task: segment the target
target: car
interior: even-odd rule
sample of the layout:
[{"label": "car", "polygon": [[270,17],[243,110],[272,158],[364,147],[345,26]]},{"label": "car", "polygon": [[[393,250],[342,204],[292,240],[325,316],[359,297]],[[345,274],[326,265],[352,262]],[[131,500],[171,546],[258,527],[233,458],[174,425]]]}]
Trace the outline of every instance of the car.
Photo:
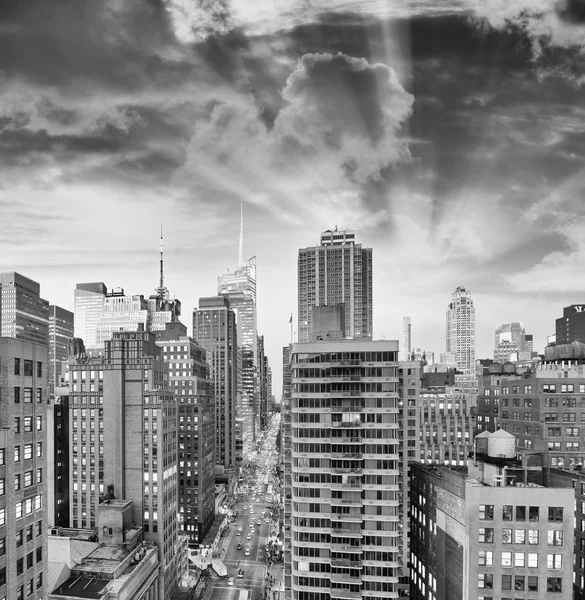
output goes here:
[{"label": "car", "polygon": [[239,579],[244,578],[244,570],[240,568],[238,571],[237,576]]},{"label": "car", "polygon": [[248,556],[250,555],[250,547],[246,547],[245,551],[245,555]]},{"label": "car", "polygon": [[229,577],[228,581],[228,585],[233,586],[235,582],[235,578],[233,577]]},{"label": "car", "polygon": [[251,540],[251,533],[249,533],[246,538],[247,540]]},{"label": "car", "polygon": [[253,534],[255,533],[255,528],[253,527],[250,528],[250,533]]},{"label": "car", "polygon": [[264,522],[266,523],[270,523],[270,519],[269,518],[265,518]]},{"label": "car", "polygon": [[257,520],[256,525],[258,525],[258,526],[262,524],[262,521],[261,520]]},{"label": "car", "polygon": [[242,544],[240,543],[238,543],[236,547],[237,550],[241,550],[242,548]]},{"label": "car", "polygon": [[263,517],[265,515],[266,511],[265,509],[262,509],[261,513]]},{"label": "car", "polygon": [[236,529],[235,535],[238,536],[242,535],[242,531],[243,530],[239,529],[237,531]]},{"label": "car", "polygon": [[249,507],[246,505],[244,505],[243,508],[245,510]]}]

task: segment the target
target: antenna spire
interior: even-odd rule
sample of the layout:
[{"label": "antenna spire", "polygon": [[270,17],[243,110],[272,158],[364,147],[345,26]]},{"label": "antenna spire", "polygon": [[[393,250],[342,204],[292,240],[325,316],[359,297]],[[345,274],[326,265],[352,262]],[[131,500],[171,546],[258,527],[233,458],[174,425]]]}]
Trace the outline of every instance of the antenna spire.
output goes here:
[{"label": "antenna spire", "polygon": [[160,244],[160,267],[159,286],[156,290],[158,296],[160,300],[167,300],[168,296],[168,290],[164,286],[164,280],[163,257],[163,227],[161,223]]},{"label": "antenna spire", "polygon": [[243,266],[244,262],[243,241],[243,233],[244,229],[243,216],[243,202],[241,205],[241,221],[240,226],[239,249],[239,263],[238,261],[239,266]]}]

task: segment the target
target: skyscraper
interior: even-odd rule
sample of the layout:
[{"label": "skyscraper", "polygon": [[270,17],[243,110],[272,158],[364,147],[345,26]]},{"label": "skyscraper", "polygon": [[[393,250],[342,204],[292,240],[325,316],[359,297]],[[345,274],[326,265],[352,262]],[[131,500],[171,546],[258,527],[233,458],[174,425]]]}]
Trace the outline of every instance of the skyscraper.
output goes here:
[{"label": "skyscraper", "polygon": [[59,385],[62,373],[63,363],[68,359],[68,346],[69,342],[74,336],[74,315],[72,312],[55,305],[49,305],[49,368],[48,379],[50,391],[53,394],[55,385]]},{"label": "skyscraper", "polygon": [[411,321],[410,317],[403,317],[402,336],[401,361],[411,361]]},{"label": "skyscraper", "polygon": [[312,306],[326,306],[343,305],[345,312],[345,337],[349,338],[372,337],[373,320],[372,315],[373,306],[372,281],[372,249],[355,243],[355,232],[350,230],[327,230],[321,234],[320,246],[299,249],[298,264],[298,304],[299,342],[308,342],[312,337]]},{"label": "skyscraper", "polygon": [[177,408],[174,392],[169,387],[168,368],[151,332],[139,331],[118,331],[106,342],[103,358],[91,359],[83,355],[70,362],[70,394],[69,398],[70,420],[71,478],[71,523],[74,528],[96,528],[97,503],[111,499],[132,501],[132,521],[142,529],[144,539],[157,545],[161,562],[159,597],[171,597],[178,584],[178,551]]},{"label": "skyscraper", "polygon": [[43,600],[47,595],[46,479],[47,475],[46,440],[46,398],[48,363],[46,343],[40,345],[22,340],[0,337],[0,398],[0,505],[0,598]]},{"label": "skyscraper", "polygon": [[13,338],[47,346],[49,342],[49,303],[40,297],[40,285],[36,282],[15,272],[0,273],[0,337]]},{"label": "skyscraper", "polygon": [[162,350],[164,359],[169,367],[169,382],[177,400],[178,420],[178,437],[179,525],[183,533],[189,537],[189,545],[196,546],[204,539],[212,524],[215,516],[214,492],[215,474],[215,416],[210,387],[209,366],[206,361],[206,351],[186,334],[186,327],[180,323],[167,323],[165,331],[156,332],[156,343]]},{"label": "skyscraper", "polygon": [[517,362],[522,353],[526,353],[530,356],[532,352],[532,336],[526,334],[523,324],[519,322],[500,323],[496,328],[495,333],[494,362],[500,363],[513,362]]},{"label": "skyscraper", "polygon": [[[256,271],[257,267],[256,256],[244,261],[243,218],[243,209],[242,207],[240,229],[238,266],[217,278],[217,294],[226,297],[229,301],[229,307],[235,312],[238,331],[238,417],[242,419],[243,435],[252,445],[260,427],[259,412],[258,366],[257,343],[257,312],[256,301],[257,279]],[[250,449],[249,444],[244,443],[245,451]]]},{"label": "skyscraper", "polygon": [[97,338],[97,331],[98,323],[104,310],[104,306],[107,293],[107,286],[102,282],[94,282],[90,283],[80,283],[76,285],[74,296],[74,331],[75,337],[82,339],[87,349],[93,349],[98,347]]},{"label": "skyscraper", "polygon": [[475,376],[475,311],[470,292],[464,287],[459,287],[453,292],[446,315],[446,352],[452,356],[458,370],[465,375]]},{"label": "skyscraper", "polygon": [[199,345],[206,350],[207,361],[210,366],[211,387],[215,410],[216,440],[216,474],[221,475],[224,470],[233,470],[236,466],[236,444],[235,433],[237,370],[237,334],[235,313],[229,306],[228,298],[217,296],[199,299],[199,308],[193,310],[193,336]]},{"label": "skyscraper", "polygon": [[306,600],[317,598],[398,598],[400,518],[399,513],[398,413],[399,409],[398,378],[398,342],[342,339],[293,344],[291,350],[292,385],[291,412],[292,459],[290,488],[285,492],[292,497],[290,544],[291,554],[286,553],[291,572],[292,600]]}]

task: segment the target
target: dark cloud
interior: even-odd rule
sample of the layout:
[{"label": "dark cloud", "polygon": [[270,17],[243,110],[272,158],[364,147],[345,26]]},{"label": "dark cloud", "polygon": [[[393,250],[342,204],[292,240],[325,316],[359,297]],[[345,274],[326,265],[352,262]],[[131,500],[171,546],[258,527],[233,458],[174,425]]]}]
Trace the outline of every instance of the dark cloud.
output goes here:
[{"label": "dark cloud", "polygon": [[560,0],[555,7],[560,18],[570,23],[577,24],[585,24],[585,0]]}]

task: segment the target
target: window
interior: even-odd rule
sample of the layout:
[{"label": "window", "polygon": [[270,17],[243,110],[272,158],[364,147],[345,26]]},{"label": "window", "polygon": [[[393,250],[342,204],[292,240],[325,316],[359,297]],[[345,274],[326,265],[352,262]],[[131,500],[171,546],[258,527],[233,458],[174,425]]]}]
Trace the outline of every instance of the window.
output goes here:
[{"label": "window", "polygon": [[512,520],[513,512],[513,507],[510,505],[503,505],[502,512],[502,519],[505,521],[510,521]]},{"label": "window", "polygon": [[17,570],[17,575],[21,575],[24,571],[24,560],[23,558],[19,558],[17,561],[17,567],[16,572]]},{"label": "window", "polygon": [[20,358],[14,358],[14,375],[20,375],[21,366],[21,362]]},{"label": "window", "polygon": [[15,433],[20,433],[21,429],[21,418],[19,417],[14,417],[14,429]]},{"label": "window", "polygon": [[23,544],[23,530],[18,530],[16,536],[16,546],[17,548],[22,546]]},{"label": "window", "polygon": [[493,520],[494,516],[494,506],[492,505],[479,505],[479,519],[482,520]]},{"label": "window", "polygon": [[548,545],[557,546],[563,546],[563,531],[557,530],[548,530]]},{"label": "window", "polygon": [[20,460],[20,445],[19,447],[18,445],[14,447],[14,462],[19,462]]},{"label": "window", "polygon": [[549,507],[548,510],[548,521],[551,522],[562,522],[563,520],[563,508],[561,507]]},{"label": "window", "polygon": [[26,471],[24,474],[24,487],[29,487],[33,484],[32,471]]},{"label": "window", "polygon": [[527,587],[528,591],[538,591],[538,576],[528,576],[527,579]]},{"label": "window", "polygon": [[42,373],[43,371],[42,366],[42,362],[38,362],[36,363],[37,367],[37,377],[42,377]]},{"label": "window", "polygon": [[516,531],[515,529],[514,543],[517,544],[524,544],[525,542],[525,530],[521,529],[517,529]]},{"label": "window", "polygon": [[36,391],[36,399],[37,403],[42,403],[43,392],[42,388],[37,388]]},{"label": "window", "polygon": [[41,588],[43,585],[43,574],[41,571],[36,577],[36,585],[37,589]]},{"label": "window", "polygon": [[26,592],[27,596],[32,594],[33,592],[33,579],[31,579],[27,582],[26,587]]},{"label": "window", "polygon": [[515,553],[514,560],[514,566],[517,567],[524,567],[525,565],[525,554],[523,553]]},{"label": "window", "polygon": [[14,387],[14,403],[20,403],[20,387]]},{"label": "window", "polygon": [[492,543],[494,540],[494,532],[493,528],[479,528],[479,542],[482,543]]},{"label": "window", "polygon": [[43,453],[43,443],[41,442],[37,442],[37,457],[42,457]]},{"label": "window", "polygon": [[4,478],[0,478],[0,496],[5,494],[5,480]]},{"label": "window", "polygon": [[32,458],[32,444],[25,444],[24,447],[24,460],[27,460]]},{"label": "window", "polygon": [[528,544],[532,545],[536,545],[539,544],[539,530],[535,530],[529,529],[528,532]]},{"label": "window", "polygon": [[24,362],[24,376],[28,376],[32,377],[33,375],[33,362],[34,361],[25,359]]},{"label": "window", "polygon": [[493,552],[491,551],[486,551],[480,550],[478,556],[478,564],[481,566],[493,566]]},{"label": "window", "polygon": [[537,506],[530,506],[529,509],[529,521],[534,522],[538,522],[539,520],[539,507]]},{"label": "window", "polygon": [[29,569],[33,567],[34,563],[34,557],[33,552],[31,552],[27,554],[27,569]]},{"label": "window", "polygon": [[36,550],[36,562],[38,563],[42,562],[42,547],[38,547]]},{"label": "window", "polygon": [[478,587],[480,588],[493,589],[493,574],[479,573],[478,576]]},{"label": "window", "polygon": [[43,426],[42,421],[42,416],[36,416],[36,430],[38,431],[42,431]]},{"label": "window", "polygon": [[527,558],[527,566],[530,568],[537,568],[538,566],[538,554],[536,553],[528,553]]},{"label": "window", "polygon": [[32,388],[24,388],[24,403],[32,403],[33,397],[33,392]]},{"label": "window", "polygon": [[525,576],[520,576],[516,575],[514,578],[514,589],[517,591],[524,591],[525,589]]},{"label": "window", "polygon": [[512,542],[512,531],[514,530],[507,528],[503,528],[502,531],[502,543],[507,544],[513,543]]},{"label": "window", "polygon": [[20,474],[16,474],[14,477],[14,490],[17,491],[21,489],[21,476]]},{"label": "window", "polygon": [[502,575],[502,590],[511,590],[512,580],[512,575]]},{"label": "window", "polygon": [[27,433],[31,433],[33,429],[32,424],[32,418],[31,416],[27,416],[23,418],[24,424],[24,432]]},{"label": "window", "polygon": [[562,578],[560,577],[551,577],[547,578],[547,592],[562,592]]},{"label": "window", "polygon": [[516,506],[516,521],[525,521],[526,519],[526,507],[524,506]]},{"label": "window", "polygon": [[501,559],[501,565],[504,567],[511,567],[512,565],[512,553],[510,552],[502,552]]},{"label": "window", "polygon": [[547,568],[550,569],[562,569],[562,555],[558,554],[547,554]]},{"label": "window", "polygon": [[6,519],[5,508],[0,508],[0,526],[2,526],[6,524]]}]

